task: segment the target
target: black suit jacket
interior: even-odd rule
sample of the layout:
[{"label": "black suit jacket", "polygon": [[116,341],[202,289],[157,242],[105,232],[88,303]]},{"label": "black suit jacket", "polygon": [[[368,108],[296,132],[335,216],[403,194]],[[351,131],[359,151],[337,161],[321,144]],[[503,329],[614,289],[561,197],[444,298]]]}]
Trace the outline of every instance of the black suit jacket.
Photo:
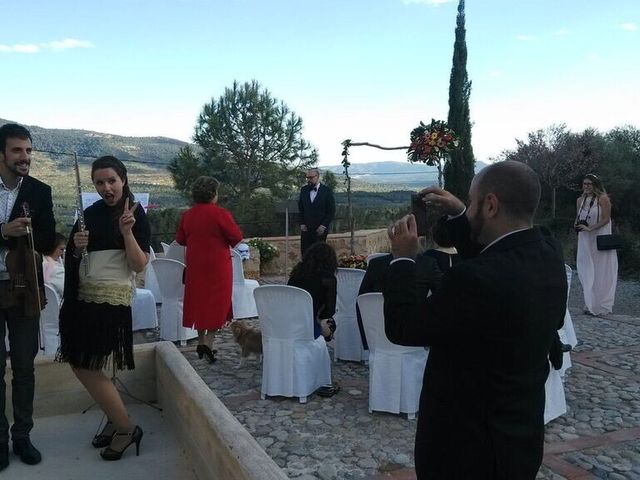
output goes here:
[{"label": "black suit jacket", "polygon": [[[437,260],[430,256],[425,254],[419,255],[416,259],[416,294],[424,297],[438,289],[441,281],[442,273],[437,264]],[[387,271],[393,256],[390,254],[373,258],[368,263],[367,268],[359,289],[358,295],[374,292],[383,292]],[[368,345],[358,305],[356,304],[357,321],[364,349],[368,351]]]},{"label": "black suit jacket", "polygon": [[[390,266],[385,288],[385,331],[391,341],[404,345],[431,347],[423,381],[416,439],[416,469],[419,479],[534,479],[541,463],[543,451],[543,415],[545,399],[544,385],[549,371],[547,355],[556,330],[562,326],[566,307],[567,285],[560,246],[534,228],[509,235],[479,254],[479,246],[464,242],[455,244],[459,252],[474,255],[445,273],[441,288],[422,303],[415,301],[415,263],[407,261],[399,261]],[[466,216],[447,222],[447,227],[455,230],[457,240],[468,239],[469,228]]]},{"label": "black suit jacket", "polygon": [[[51,188],[46,184],[30,176],[24,177],[15,203],[8,221],[24,216],[22,206],[25,201],[28,205],[31,214],[35,248],[38,252],[42,253],[50,250],[55,242],[55,221],[53,213]],[[17,237],[10,237],[6,240],[0,236],[0,245],[13,250],[17,244]]]},{"label": "black suit jacket", "polygon": [[[416,259],[416,282],[417,286],[416,290],[417,294],[424,297],[438,289],[440,285],[442,274],[435,258],[421,253]],[[373,292],[383,292],[388,268],[393,257],[391,254],[372,258],[369,262],[359,290],[358,295]]]},{"label": "black suit jacket", "polygon": [[328,232],[330,223],[333,221],[335,214],[335,201],[333,193],[331,189],[321,183],[319,187],[313,203],[310,199],[310,192],[311,188],[308,184],[301,188],[298,201],[299,217],[299,224],[307,226],[308,231],[314,232],[320,225],[324,225]]}]

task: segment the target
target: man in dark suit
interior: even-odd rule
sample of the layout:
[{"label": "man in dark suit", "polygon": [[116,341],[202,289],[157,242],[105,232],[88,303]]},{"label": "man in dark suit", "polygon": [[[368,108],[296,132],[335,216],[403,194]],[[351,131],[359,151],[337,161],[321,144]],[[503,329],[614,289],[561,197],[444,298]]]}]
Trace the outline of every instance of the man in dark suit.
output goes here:
[{"label": "man in dark suit", "polygon": [[[0,129],[0,339],[0,373],[4,379],[7,355],[4,339],[8,329],[12,374],[12,398],[14,421],[11,431],[14,452],[26,464],[32,465],[41,462],[40,452],[32,445],[29,435],[33,426],[34,360],[38,350],[39,324],[39,315],[25,316],[22,305],[16,303],[11,291],[10,279],[5,260],[8,252],[17,248],[19,242],[25,241],[28,229],[33,232],[34,245],[38,252],[48,251],[55,242],[55,222],[53,214],[51,187],[29,176],[32,149],[30,132],[23,127],[15,124],[5,124]],[[6,386],[3,379],[0,383],[0,471],[8,466],[9,424],[5,414]],[[26,203],[32,217],[27,218],[23,212]],[[42,265],[40,261],[36,267],[41,271]]]},{"label": "man in dark suit", "polygon": [[461,201],[442,189],[431,187],[421,191],[426,203],[448,215],[444,225],[452,233],[455,245],[464,260],[444,274],[441,288],[423,302],[417,302],[415,292],[415,263],[411,259],[417,251],[416,220],[409,214],[389,229],[394,259],[390,266],[385,286],[385,331],[392,342],[412,346],[431,346],[423,381],[415,450],[417,479],[494,479],[507,480],[534,479],[541,463],[543,452],[543,415],[545,399],[544,385],[549,371],[548,355],[556,330],[562,326],[566,306],[567,286],[560,245],[531,226],[540,196],[540,184],[537,176],[525,163],[501,162],[486,167],[473,180],[469,191],[470,203],[466,209]]},{"label": "man in dark suit", "polygon": [[308,171],[306,176],[307,184],[300,189],[298,204],[301,234],[301,255],[305,252],[308,247],[317,242],[326,240],[331,222],[333,221],[335,214],[335,202],[332,190],[326,186],[320,183],[320,172],[316,167]]},{"label": "man in dark suit", "polygon": [[[442,274],[436,259],[424,254],[416,256],[416,280],[417,284],[416,293],[424,298],[433,293],[440,285]],[[375,292],[383,292],[388,267],[393,258],[393,254],[389,254],[372,258],[368,263],[367,268],[359,289],[358,295]],[[356,305],[357,320],[364,350],[368,350],[368,346],[360,312],[358,306]]]}]

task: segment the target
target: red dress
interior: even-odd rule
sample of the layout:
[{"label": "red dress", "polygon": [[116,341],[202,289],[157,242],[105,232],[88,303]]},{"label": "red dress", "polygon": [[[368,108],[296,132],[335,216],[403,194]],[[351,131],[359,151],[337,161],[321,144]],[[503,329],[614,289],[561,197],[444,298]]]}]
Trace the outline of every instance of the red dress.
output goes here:
[{"label": "red dress", "polygon": [[183,326],[195,328],[199,330],[221,328],[231,317],[232,275],[232,266],[229,248],[239,243],[244,236],[229,211],[211,203],[197,203],[182,215],[176,234],[176,242],[186,246],[186,259],[185,290],[183,310]]}]

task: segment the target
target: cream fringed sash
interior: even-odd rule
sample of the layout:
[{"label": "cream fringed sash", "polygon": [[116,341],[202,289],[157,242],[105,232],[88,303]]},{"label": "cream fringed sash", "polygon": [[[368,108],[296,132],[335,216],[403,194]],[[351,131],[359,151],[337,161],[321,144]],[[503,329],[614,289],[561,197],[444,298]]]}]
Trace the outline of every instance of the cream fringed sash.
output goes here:
[{"label": "cream fringed sash", "polygon": [[78,299],[85,302],[104,303],[114,305],[131,306],[135,284],[135,276],[127,264],[125,251],[121,249],[113,249],[89,252],[89,276],[85,276],[85,271],[82,265],[79,271],[79,278]]}]

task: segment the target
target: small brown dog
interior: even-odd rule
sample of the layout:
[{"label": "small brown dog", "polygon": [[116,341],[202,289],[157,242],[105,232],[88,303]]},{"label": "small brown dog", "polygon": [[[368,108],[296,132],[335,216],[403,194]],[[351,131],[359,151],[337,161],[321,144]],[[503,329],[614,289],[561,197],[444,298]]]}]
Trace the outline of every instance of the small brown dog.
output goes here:
[{"label": "small brown dog", "polygon": [[255,354],[260,363],[262,360],[262,336],[260,330],[249,325],[243,321],[233,321],[231,324],[231,329],[235,340],[241,347],[241,356],[239,365],[235,368],[240,368],[244,366],[249,355]]}]

